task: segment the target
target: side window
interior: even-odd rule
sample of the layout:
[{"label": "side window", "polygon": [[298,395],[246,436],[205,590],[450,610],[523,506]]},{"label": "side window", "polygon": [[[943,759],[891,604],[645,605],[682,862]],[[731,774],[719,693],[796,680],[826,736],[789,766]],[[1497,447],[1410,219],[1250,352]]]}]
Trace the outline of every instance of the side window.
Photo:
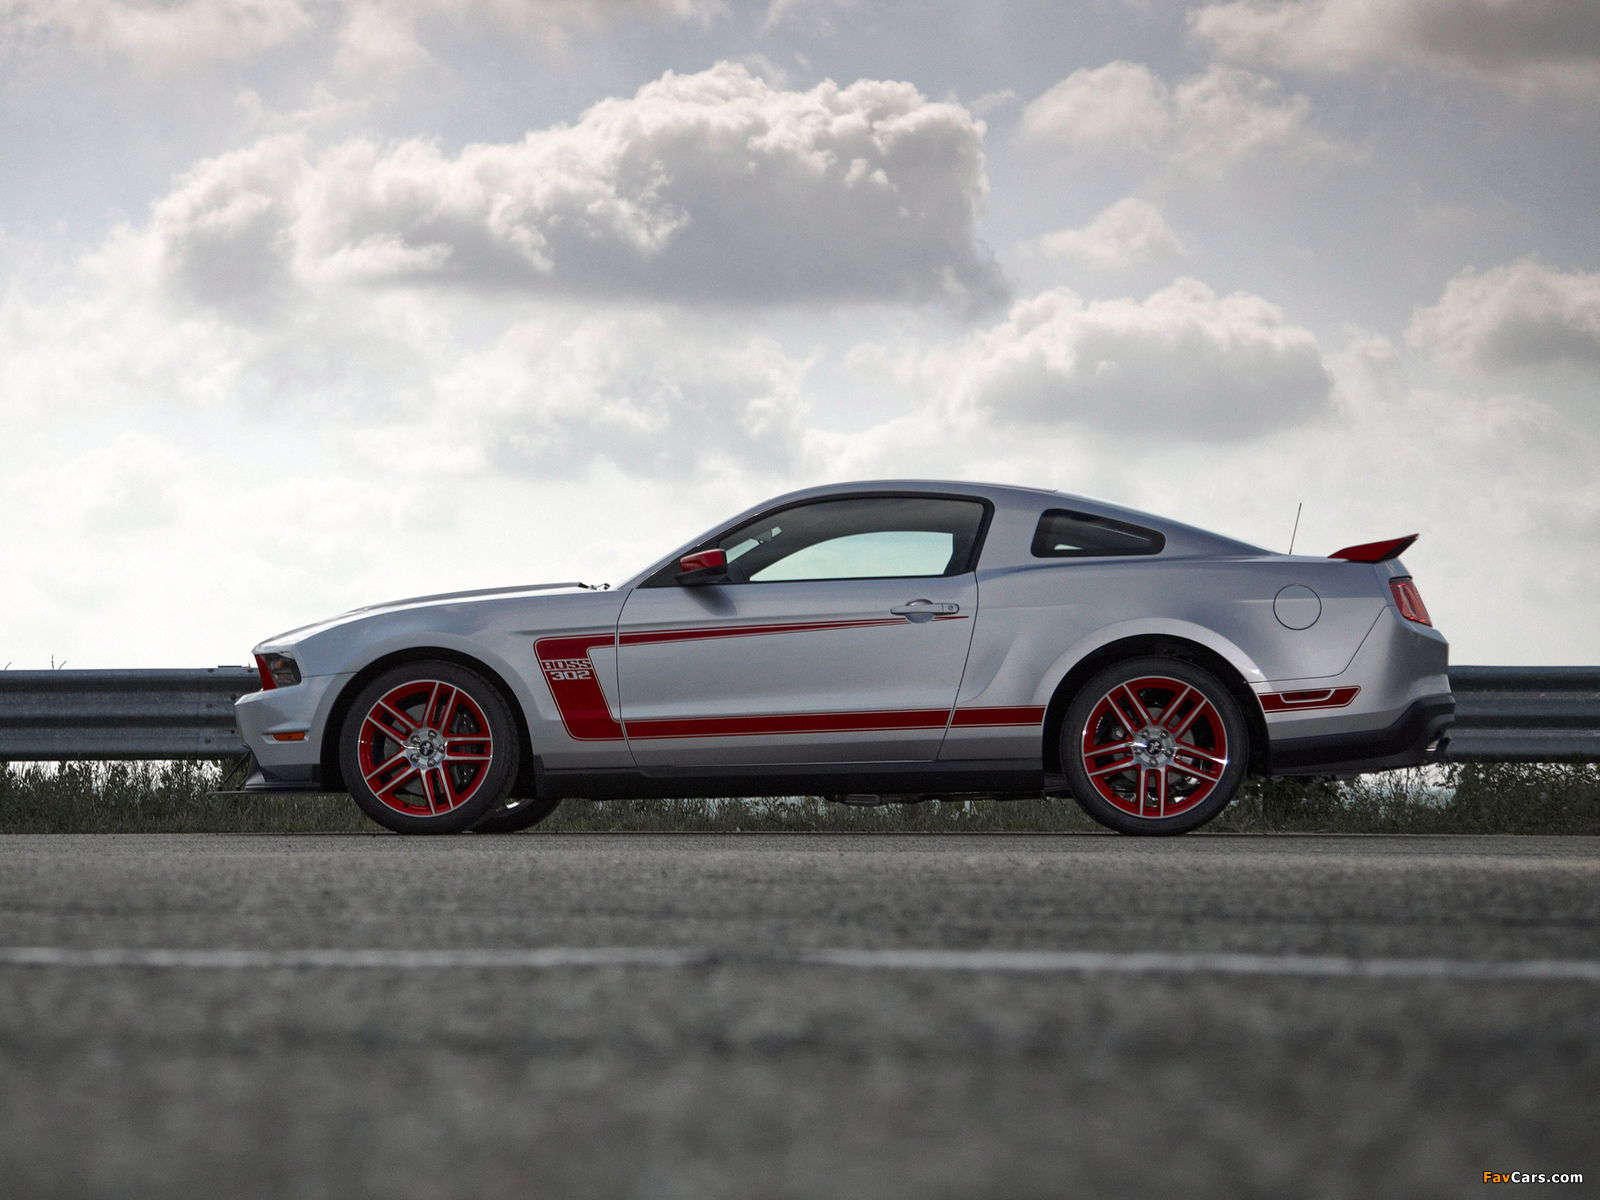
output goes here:
[{"label": "side window", "polygon": [[850,498],[820,501],[781,511],[728,533],[716,543],[727,554],[729,583],[764,583],[790,581],[898,577],[935,577],[962,573],[972,568],[971,560],[987,511],[980,501],[910,496]]},{"label": "side window", "polygon": [[1065,509],[1051,509],[1042,514],[1031,545],[1033,557],[1047,558],[1151,555],[1159,553],[1165,547],[1165,536],[1159,532],[1114,519]]}]

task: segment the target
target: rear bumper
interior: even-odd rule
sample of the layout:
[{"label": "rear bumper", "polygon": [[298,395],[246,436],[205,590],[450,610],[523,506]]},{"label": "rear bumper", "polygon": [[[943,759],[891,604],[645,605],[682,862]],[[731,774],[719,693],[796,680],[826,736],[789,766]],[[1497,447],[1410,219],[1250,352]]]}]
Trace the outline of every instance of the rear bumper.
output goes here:
[{"label": "rear bumper", "polygon": [[1449,742],[1447,732],[1454,720],[1455,698],[1448,694],[1420,699],[1409,706],[1396,721],[1382,729],[1306,738],[1274,739],[1268,747],[1267,774],[1274,776],[1318,775],[1344,775],[1418,766],[1440,760]]}]

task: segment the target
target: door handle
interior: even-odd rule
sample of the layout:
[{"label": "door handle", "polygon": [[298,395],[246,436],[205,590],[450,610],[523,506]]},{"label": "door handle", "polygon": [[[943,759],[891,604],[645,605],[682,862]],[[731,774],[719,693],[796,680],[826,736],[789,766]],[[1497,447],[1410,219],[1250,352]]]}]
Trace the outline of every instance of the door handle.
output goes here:
[{"label": "door handle", "polygon": [[904,605],[891,608],[890,613],[901,616],[914,623],[922,623],[932,620],[935,615],[950,615],[959,612],[959,604],[951,602],[941,602],[937,603],[924,599],[916,599]]}]

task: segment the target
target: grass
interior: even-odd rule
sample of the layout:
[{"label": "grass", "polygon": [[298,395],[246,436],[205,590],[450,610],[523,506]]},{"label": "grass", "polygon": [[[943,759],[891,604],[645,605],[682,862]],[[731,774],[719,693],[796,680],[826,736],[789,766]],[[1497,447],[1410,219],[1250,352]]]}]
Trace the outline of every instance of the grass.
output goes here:
[{"label": "grass", "polygon": [[215,796],[207,794],[221,784],[225,773],[221,764],[202,762],[72,762],[54,766],[42,764],[8,764],[0,769],[0,833],[257,832],[358,832],[378,829],[345,797],[299,796]]},{"label": "grass", "polygon": [[1218,831],[1259,832],[1538,834],[1600,835],[1600,765],[1564,763],[1468,763],[1367,775],[1349,783],[1302,783],[1285,779],[1249,781],[1231,806],[1207,828]]},{"label": "grass", "polygon": [[[1235,801],[1208,829],[1217,832],[1600,834],[1600,767],[1593,764],[1463,764],[1366,776],[1350,783],[1302,783],[1286,780],[1248,780]],[[216,763],[120,763],[0,764],[0,833],[379,832],[346,796],[215,796],[225,771]],[[599,832],[1094,832],[1097,827],[1069,800],[934,802],[863,809],[834,804],[812,796],[769,800],[565,801],[535,832]]]}]

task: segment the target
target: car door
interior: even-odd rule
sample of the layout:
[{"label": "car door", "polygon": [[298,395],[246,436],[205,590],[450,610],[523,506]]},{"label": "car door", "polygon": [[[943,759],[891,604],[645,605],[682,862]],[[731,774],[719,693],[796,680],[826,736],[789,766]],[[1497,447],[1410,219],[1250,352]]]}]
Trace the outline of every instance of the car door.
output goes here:
[{"label": "car door", "polygon": [[726,568],[709,582],[679,581],[676,567],[669,567],[630,594],[621,614],[616,645],[620,709],[630,749],[639,767],[931,761],[938,755],[964,669],[977,603],[975,564],[990,511],[986,500],[902,493],[845,497],[805,502],[752,520],[700,548],[725,552]]}]

